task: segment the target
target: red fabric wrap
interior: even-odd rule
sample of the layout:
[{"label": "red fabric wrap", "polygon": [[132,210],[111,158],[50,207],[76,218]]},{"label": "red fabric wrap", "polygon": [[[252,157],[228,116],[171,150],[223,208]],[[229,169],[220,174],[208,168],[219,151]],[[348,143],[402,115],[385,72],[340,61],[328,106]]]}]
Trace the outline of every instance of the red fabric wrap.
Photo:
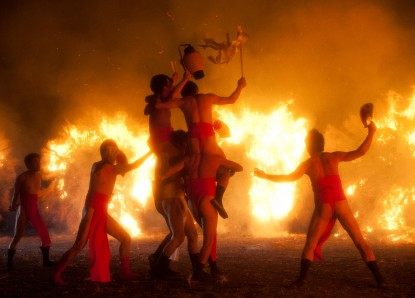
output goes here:
[{"label": "red fabric wrap", "polygon": [[191,180],[190,185],[190,197],[193,202],[196,203],[196,206],[199,207],[201,200],[206,197],[214,197],[216,192],[216,181],[215,177],[211,177],[209,178],[196,178]]},{"label": "red fabric wrap", "polygon": [[334,214],[334,206],[335,202],[345,200],[346,198],[344,194],[340,178],[338,175],[328,175],[319,180],[315,186],[314,190],[317,197],[321,203],[330,205],[332,209],[332,218],[329,222],[324,232],[321,236],[315,249],[314,254],[314,259],[321,260],[322,258],[322,247],[329,237],[334,226],[336,221]]},{"label": "red fabric wrap", "polygon": [[110,275],[110,251],[107,233],[107,208],[110,197],[107,195],[99,193],[95,193],[91,195],[89,207],[94,209],[93,217],[92,218],[89,233],[89,238],[90,270],[90,280],[98,282],[108,282],[111,280]]},{"label": "red fabric wrap", "polygon": [[203,122],[198,122],[200,123],[195,123],[191,126],[190,131],[190,137],[193,138],[198,138],[196,139],[202,140],[215,135],[215,133],[213,125],[211,123]]},{"label": "red fabric wrap", "polygon": [[151,141],[153,144],[157,144],[166,142],[170,142],[171,138],[171,135],[173,131],[173,128],[171,127],[155,127],[150,129],[150,135]]},{"label": "red fabric wrap", "polygon": [[38,208],[38,194],[22,194],[20,197],[21,205],[25,211],[27,218],[31,223],[35,229],[41,239],[42,245],[44,247],[49,247],[51,244],[50,236],[49,235],[48,230],[43,220],[40,215]]}]

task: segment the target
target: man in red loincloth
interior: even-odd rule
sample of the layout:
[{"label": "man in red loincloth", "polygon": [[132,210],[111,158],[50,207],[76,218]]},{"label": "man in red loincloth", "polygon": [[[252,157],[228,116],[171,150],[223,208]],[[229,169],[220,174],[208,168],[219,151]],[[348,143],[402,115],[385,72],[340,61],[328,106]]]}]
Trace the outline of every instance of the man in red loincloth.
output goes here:
[{"label": "man in red loincloth", "polygon": [[197,232],[194,221],[185,199],[185,192],[184,175],[183,171],[177,171],[173,169],[183,158],[187,142],[187,134],[183,131],[179,130],[172,133],[171,141],[177,150],[171,158],[169,163],[170,167],[163,172],[156,171],[156,182],[158,186],[155,188],[154,193],[157,211],[162,215],[165,220],[170,232],[162,242],[154,254],[151,254],[149,258],[152,276],[156,278],[168,278],[177,274],[169,268],[170,258],[173,254],[187,238],[189,256],[192,264],[193,269],[197,261],[198,255]]},{"label": "man in red loincloth", "polygon": [[376,128],[375,124],[372,121],[368,127],[368,135],[360,146],[355,150],[347,152],[324,152],[324,138],[322,134],[314,129],[310,131],[307,137],[307,148],[310,158],[300,164],[298,168],[292,173],[288,175],[273,175],[267,174],[258,169],[255,169],[255,175],[261,178],[276,182],[284,182],[295,181],[305,174],[309,176],[313,187],[315,204],[315,209],[310,223],[306,242],[303,250],[299,277],[294,285],[302,285],[305,280],[308,270],[314,260],[321,258],[321,247],[328,238],[337,218],[350,236],[373,275],[379,287],[383,286],[384,280],[379,271],[375,256],[372,250],[364,238],[357,222],[349,206],[343,191],[337,165],[341,162],[352,161],[366,154],[370,147]]},{"label": "man in red loincloth", "polygon": [[[213,105],[223,105],[235,103],[238,99],[242,90],[246,85],[245,79],[241,78],[238,82],[237,86],[230,96],[226,97],[222,97],[211,93],[207,94],[203,94],[199,93],[198,87],[194,82],[190,81],[185,84],[181,92],[183,99],[177,99],[172,97],[170,101],[166,101],[155,106],[159,109],[164,110],[180,107],[184,114],[188,128],[190,139],[190,173],[193,177],[197,177],[197,170],[201,158],[201,154],[219,155],[225,159],[225,155],[217,143],[216,138],[212,114],[213,110]],[[215,200],[212,200],[211,203],[223,218],[227,218],[228,215],[222,204],[222,199],[229,181],[230,176],[228,172],[224,171],[222,175],[218,175],[218,183],[215,192]]]},{"label": "man in red loincloth", "polygon": [[109,268],[110,260],[110,252],[107,234],[109,234],[120,242],[119,252],[120,256],[121,274],[123,279],[133,279],[137,276],[131,271],[130,264],[130,254],[131,238],[124,228],[107,213],[108,204],[113,192],[117,175],[122,175],[138,167],[152,154],[149,152],[131,164],[127,164],[125,156],[118,148],[117,144],[112,140],[105,140],[100,147],[101,160],[93,164],[91,170],[90,183],[87,195],[82,219],[81,220],[75,242],[71,248],[62,256],[54,270],[53,275],[53,280],[56,285],[64,285],[65,283],[61,276],[65,269],[89,242],[90,259],[91,263],[90,272],[90,280],[103,283],[111,281]]},{"label": "man in red loincloth", "polygon": [[38,200],[43,194],[43,189],[41,188],[42,180],[40,169],[40,155],[36,153],[29,153],[24,159],[27,170],[18,176],[15,183],[13,198],[9,211],[17,211],[15,229],[15,233],[11,243],[10,243],[7,255],[8,255],[7,266],[8,270],[13,270],[13,258],[15,254],[17,245],[23,235],[28,222],[32,224],[41,239],[41,250],[43,258],[43,266],[51,266],[55,263],[49,260],[49,251],[51,243],[47,227],[40,214],[38,208]]}]

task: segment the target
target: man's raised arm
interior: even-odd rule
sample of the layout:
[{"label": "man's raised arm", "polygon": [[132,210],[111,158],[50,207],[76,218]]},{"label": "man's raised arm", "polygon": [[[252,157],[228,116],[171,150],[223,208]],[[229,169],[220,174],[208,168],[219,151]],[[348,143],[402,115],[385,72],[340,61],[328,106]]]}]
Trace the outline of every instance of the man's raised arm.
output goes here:
[{"label": "man's raised arm", "polygon": [[218,96],[214,97],[212,104],[221,105],[231,104],[235,103],[240,96],[242,89],[246,87],[246,82],[245,78],[241,77],[238,81],[237,87],[229,97],[222,97]]},{"label": "man's raised arm", "polygon": [[192,75],[191,74],[188,70],[185,70],[184,74],[183,72],[183,77],[181,81],[174,87],[170,95],[170,99],[174,99],[173,100],[179,97],[180,93],[185,85],[190,79]]},{"label": "man's raised arm", "polygon": [[351,161],[356,159],[366,154],[370,147],[376,130],[376,126],[372,121],[368,126],[368,134],[362,144],[355,150],[347,152],[336,152],[334,153],[340,162],[341,161]]}]

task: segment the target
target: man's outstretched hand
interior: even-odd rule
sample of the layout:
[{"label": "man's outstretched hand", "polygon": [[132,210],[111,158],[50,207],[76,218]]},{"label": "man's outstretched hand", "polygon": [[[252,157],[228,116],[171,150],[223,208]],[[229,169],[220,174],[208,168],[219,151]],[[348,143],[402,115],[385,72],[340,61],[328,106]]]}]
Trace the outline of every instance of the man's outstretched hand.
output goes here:
[{"label": "man's outstretched hand", "polygon": [[264,178],[266,175],[267,174],[263,171],[257,168],[254,168],[254,175],[258,177]]}]

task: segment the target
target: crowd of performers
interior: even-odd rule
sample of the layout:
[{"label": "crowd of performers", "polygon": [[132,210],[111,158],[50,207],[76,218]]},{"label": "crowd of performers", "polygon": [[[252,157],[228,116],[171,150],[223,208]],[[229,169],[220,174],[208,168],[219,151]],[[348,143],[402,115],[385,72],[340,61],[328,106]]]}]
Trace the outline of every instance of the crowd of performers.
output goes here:
[{"label": "crowd of performers", "polygon": [[[40,172],[40,155],[31,153],[24,159],[28,170],[17,177],[10,211],[17,211],[15,233],[8,250],[7,268],[13,271],[13,260],[18,243],[28,222],[32,224],[41,238],[41,249],[44,266],[53,266],[52,280],[56,285],[65,285],[62,275],[67,267],[89,242],[90,280],[97,282],[110,282],[110,252],[107,233],[119,241],[119,256],[122,278],[127,280],[138,279],[130,265],[130,252],[131,238],[122,226],[108,214],[107,210],[117,177],[139,167],[153,152],[157,158],[153,188],[153,196],[156,209],[165,220],[169,232],[154,252],[148,258],[152,277],[165,279],[178,274],[170,268],[170,260],[186,238],[192,273],[188,281],[224,281],[224,276],[217,266],[217,231],[218,215],[224,218],[229,217],[221,201],[231,176],[244,169],[238,163],[228,160],[216,140],[212,114],[214,105],[235,104],[246,84],[245,78],[239,79],[235,90],[226,98],[211,93],[205,94],[199,93],[198,86],[191,80],[191,74],[186,70],[180,83],[176,72],[172,77],[162,74],[152,77],[150,85],[153,94],[147,97],[144,112],[149,118],[150,146],[152,150],[131,164],[113,140],[105,140],[100,147],[101,160],[93,164],[82,217],[74,244],[56,264],[49,260],[49,250],[51,243],[47,228],[38,211],[37,201],[43,190]],[[364,238],[349,206],[343,191],[338,171],[339,162],[351,161],[364,155],[369,149],[376,130],[375,123],[367,124],[368,134],[362,144],[355,150],[347,152],[324,152],[324,136],[315,129],[310,131],[305,141],[310,158],[300,164],[293,173],[286,175],[270,175],[258,169],[253,170],[256,176],[275,182],[287,182],[297,180],[305,174],[310,178],[314,194],[315,206],[301,258],[300,273],[293,285],[302,286],[312,262],[321,258],[321,247],[328,238],[337,219],[350,236],[373,275],[378,286],[384,285],[374,254]],[[187,132],[173,129],[171,122],[171,110],[177,108],[182,111],[187,124]],[[195,222],[203,229],[203,245],[198,248],[198,235]]]}]

